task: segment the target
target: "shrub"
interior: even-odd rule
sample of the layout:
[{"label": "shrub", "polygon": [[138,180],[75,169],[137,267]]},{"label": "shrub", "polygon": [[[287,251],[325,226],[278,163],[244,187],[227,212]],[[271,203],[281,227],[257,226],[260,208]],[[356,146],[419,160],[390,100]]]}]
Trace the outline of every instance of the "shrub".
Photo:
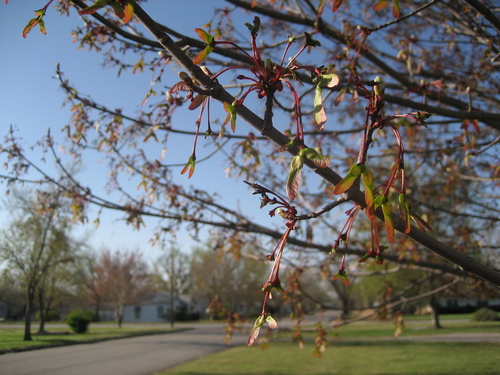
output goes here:
[{"label": "shrub", "polygon": [[69,326],[74,332],[79,334],[84,333],[88,330],[88,327],[92,319],[87,312],[81,311],[75,311],[77,312],[70,313],[67,317],[66,322]]},{"label": "shrub", "polygon": [[475,321],[496,321],[500,320],[500,319],[497,313],[493,310],[489,308],[484,307],[474,312],[472,316],[472,320]]}]

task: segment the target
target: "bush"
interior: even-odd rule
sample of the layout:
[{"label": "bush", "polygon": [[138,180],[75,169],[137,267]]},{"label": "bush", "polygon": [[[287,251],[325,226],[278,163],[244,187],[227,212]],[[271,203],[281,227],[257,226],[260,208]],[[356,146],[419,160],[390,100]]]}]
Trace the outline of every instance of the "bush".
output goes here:
[{"label": "bush", "polygon": [[473,321],[496,321],[500,320],[500,319],[497,313],[493,310],[485,307],[478,310],[473,313],[472,318]]},{"label": "bush", "polygon": [[82,311],[75,311],[77,312],[70,313],[67,317],[66,322],[69,326],[74,332],[79,334],[84,333],[88,330],[89,325],[93,318],[86,312]]}]

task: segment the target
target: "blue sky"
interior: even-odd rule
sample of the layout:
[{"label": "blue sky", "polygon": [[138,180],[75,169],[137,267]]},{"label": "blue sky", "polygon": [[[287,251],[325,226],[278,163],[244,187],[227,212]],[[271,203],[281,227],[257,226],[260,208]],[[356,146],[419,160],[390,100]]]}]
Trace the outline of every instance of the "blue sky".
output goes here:
[{"label": "blue sky", "polygon": [[[33,11],[45,6],[46,0],[11,0],[8,5],[0,4],[0,48],[2,56],[0,63],[0,135],[4,136],[11,125],[16,127],[27,149],[43,136],[49,127],[57,142],[64,137],[60,130],[70,119],[70,108],[61,106],[65,96],[54,77],[57,62],[66,76],[80,92],[91,94],[95,100],[113,108],[122,106],[130,115],[138,110],[149,85],[150,76],[125,73],[118,79],[115,71],[102,68],[102,57],[97,53],[77,49],[70,34],[72,28],[80,22],[79,17],[74,11],[70,17],[62,17],[50,7],[45,18],[47,35],[42,35],[35,27],[25,40],[22,36],[23,27],[34,15]],[[152,258],[160,251],[149,247],[148,242],[155,224],[150,221],[147,228],[137,233],[120,221],[121,213],[109,212],[102,215],[100,228],[94,229],[91,225],[77,229],[80,236],[91,231],[90,242],[95,248],[105,245],[113,249],[125,248],[129,249],[140,248]],[[221,1],[190,0],[175,2],[175,13],[167,13],[165,3],[151,2],[144,5],[145,10],[174,29],[196,38],[194,28],[200,27],[210,19],[213,7],[224,3]],[[235,203],[242,199],[258,208],[258,199],[240,182],[229,180],[220,183],[224,177],[224,170],[216,159],[207,174],[197,171],[189,183],[203,185],[215,191],[223,187],[227,189],[224,195]],[[102,175],[92,173],[99,160],[87,158],[83,175],[85,179],[94,179],[88,184],[93,187],[102,187]],[[178,162],[185,162],[190,154],[193,138],[188,137],[179,146],[183,152]],[[185,119],[177,118],[192,125],[197,114],[188,112]],[[8,223],[8,212],[0,210],[0,225]],[[192,245],[185,234],[180,234],[183,249]],[[0,184],[0,194],[3,198],[5,184]],[[29,154],[34,159],[39,157],[36,151]],[[241,191],[233,195],[236,188]],[[183,14],[190,14],[186,17],[178,16]],[[52,168],[49,162],[47,168]]]}]

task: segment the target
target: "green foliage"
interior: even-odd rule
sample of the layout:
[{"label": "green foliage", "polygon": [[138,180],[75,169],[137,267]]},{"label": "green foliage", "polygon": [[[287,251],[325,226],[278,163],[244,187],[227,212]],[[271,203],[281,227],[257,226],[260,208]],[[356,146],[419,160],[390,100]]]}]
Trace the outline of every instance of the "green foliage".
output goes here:
[{"label": "green foliage", "polygon": [[92,318],[87,312],[79,310],[69,314],[66,319],[66,322],[71,329],[76,333],[82,334],[87,332],[89,324],[92,320]]},{"label": "green foliage", "polygon": [[478,310],[473,313],[472,318],[471,320],[476,321],[499,321],[500,319],[499,314],[493,310],[489,308],[485,307]]},{"label": "green foliage", "polygon": [[[207,243],[207,246],[195,248],[193,253],[190,267],[193,283],[191,294],[193,298],[208,303],[217,295],[226,308],[234,313],[236,306],[244,306],[252,313],[257,310],[261,300],[261,296],[258,291],[269,265],[251,258],[256,254],[249,244],[255,241],[254,239],[236,237],[227,239],[219,244],[213,244]],[[210,247],[218,249],[215,253]],[[217,318],[213,314],[211,318]]]},{"label": "green foliage", "polygon": [[[54,321],[58,321],[61,320],[61,317],[58,311],[52,309],[47,312],[45,319],[46,322]],[[40,312],[37,312],[35,316],[36,321],[37,320],[40,320],[41,316]]]}]

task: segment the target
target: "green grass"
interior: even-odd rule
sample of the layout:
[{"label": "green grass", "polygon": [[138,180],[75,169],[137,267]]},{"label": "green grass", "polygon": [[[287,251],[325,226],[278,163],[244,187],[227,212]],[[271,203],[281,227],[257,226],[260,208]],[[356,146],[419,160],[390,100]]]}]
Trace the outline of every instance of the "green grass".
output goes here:
[{"label": "green grass", "polygon": [[[327,375],[331,374],[356,375],[384,374],[421,375],[467,375],[476,374],[487,375],[500,374],[499,365],[500,343],[414,342],[393,338],[394,328],[391,321],[383,322],[366,321],[340,327],[337,333],[331,331],[328,338],[329,346],[321,358],[312,357],[314,332],[308,331],[302,332],[307,345],[302,350],[296,345],[290,343],[291,331],[283,331],[275,335],[267,350],[263,350],[258,346],[250,348],[244,347],[234,348],[158,373],[162,375],[241,374],[293,375],[304,374]],[[405,322],[407,328],[402,337],[427,335],[476,332],[474,333],[500,332],[500,322],[470,322],[463,319],[443,319],[443,329],[437,330],[431,328],[429,320],[409,318]]]},{"label": "green grass", "polygon": [[[20,327],[21,323],[15,325],[7,323],[0,323],[0,353],[53,346],[69,345],[83,342],[87,342],[151,334],[163,333],[172,331],[167,324],[157,325],[153,324],[136,326],[127,324],[121,328],[111,326],[109,323],[102,324],[96,323],[91,323],[88,333],[82,334],[75,334],[60,324],[55,325],[49,324],[45,327],[49,334],[45,335],[39,335],[32,333],[33,341],[23,341],[24,329]],[[37,325],[33,325],[33,332],[37,329]]]},{"label": "green grass", "polygon": [[[421,320],[405,319],[405,330],[402,336],[417,336],[443,334],[458,333],[466,333],[475,332],[477,333],[500,332],[500,322],[481,322],[459,321],[447,321],[441,324],[443,328],[435,330],[427,320]],[[337,333],[339,337],[392,337],[394,333],[394,327],[391,321],[385,322],[361,322],[339,327]]]},{"label": "green grass", "polygon": [[304,374],[327,375],[333,374],[366,375],[384,374],[413,375],[450,375],[488,375],[499,374],[498,354],[500,350],[500,344],[466,343],[422,343],[397,341],[369,342],[359,341],[355,342],[333,342],[320,359],[312,356],[312,344],[308,344],[302,349],[289,343],[279,342],[272,343],[268,349],[263,351],[258,347],[237,347],[158,373],[162,375],[192,375],[211,374],[215,375],[232,374],[300,375]]}]

